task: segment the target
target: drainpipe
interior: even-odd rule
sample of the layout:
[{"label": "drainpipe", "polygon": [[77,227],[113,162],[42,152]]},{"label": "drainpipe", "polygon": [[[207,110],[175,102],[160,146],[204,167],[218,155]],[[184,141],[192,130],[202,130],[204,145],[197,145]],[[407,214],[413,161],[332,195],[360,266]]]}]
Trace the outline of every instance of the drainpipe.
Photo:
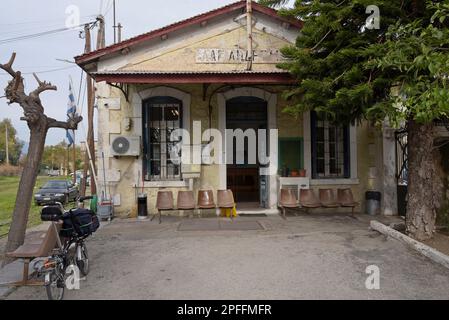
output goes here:
[{"label": "drainpipe", "polygon": [[247,71],[252,71],[253,53],[252,30],[252,0],[247,0],[247,52]]}]

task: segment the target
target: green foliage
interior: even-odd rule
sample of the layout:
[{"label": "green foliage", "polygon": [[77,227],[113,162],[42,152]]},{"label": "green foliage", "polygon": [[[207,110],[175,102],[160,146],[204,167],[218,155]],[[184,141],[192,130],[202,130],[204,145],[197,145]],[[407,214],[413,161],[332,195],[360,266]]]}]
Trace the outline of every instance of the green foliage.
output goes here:
[{"label": "green foliage", "polygon": [[24,143],[18,139],[16,130],[13,126],[10,119],[5,119],[0,122],[0,164],[6,163],[6,125],[8,128],[8,147],[10,164],[14,165],[18,165],[20,157]]},{"label": "green foliage", "polygon": [[[67,155],[69,158],[69,168],[72,168],[73,158],[73,146],[71,146],[69,152],[67,149],[67,143],[65,140],[56,145],[50,146],[45,146],[44,151],[42,158],[41,165],[41,169],[52,169],[57,170],[63,168],[67,165]],[[77,168],[80,168],[83,162],[83,158],[84,154],[82,154],[81,149],[78,145],[76,148],[76,164]]]},{"label": "green foliage", "polygon": [[[8,233],[10,227],[8,222],[12,221],[12,214],[14,209],[20,177],[16,176],[6,177],[0,176],[0,238]],[[28,227],[30,227],[41,224],[40,211],[42,208],[35,205],[33,200],[31,204],[30,214],[28,220]],[[34,193],[49,180],[63,180],[67,178],[63,177],[54,177],[38,176],[34,189]]]},{"label": "green foliage", "polygon": [[381,108],[394,124],[407,119],[413,119],[420,123],[426,123],[440,118],[449,116],[449,92],[448,88],[449,62],[449,3],[429,3],[427,7],[427,17],[415,20],[408,24],[396,23],[390,27],[386,35],[386,41],[380,45],[373,45],[371,49],[377,51],[377,57],[368,62],[367,66],[372,70],[381,70],[381,72],[388,72],[396,75],[394,79],[397,86],[397,93],[389,96],[391,103],[384,105],[376,105],[371,108],[375,110]]},{"label": "green foliage", "polygon": [[[293,9],[283,9],[282,14],[303,19],[304,26],[295,46],[284,48],[282,52],[290,60],[278,66],[283,69],[288,70],[298,79],[298,86],[285,94],[286,98],[292,99],[292,104],[284,111],[295,114],[310,110],[326,113],[334,121],[347,123],[366,118],[376,121],[382,121],[387,116],[396,124],[405,119],[414,119],[424,123],[448,114],[447,104],[448,94],[446,85],[448,72],[448,45],[449,37],[447,23],[448,2],[431,4],[426,8],[418,6],[416,1],[399,0],[375,1],[380,10],[380,29],[366,29],[367,17],[366,10],[367,6],[373,4],[371,0],[349,0],[303,1],[297,0]],[[268,1],[272,5],[283,1]]]}]

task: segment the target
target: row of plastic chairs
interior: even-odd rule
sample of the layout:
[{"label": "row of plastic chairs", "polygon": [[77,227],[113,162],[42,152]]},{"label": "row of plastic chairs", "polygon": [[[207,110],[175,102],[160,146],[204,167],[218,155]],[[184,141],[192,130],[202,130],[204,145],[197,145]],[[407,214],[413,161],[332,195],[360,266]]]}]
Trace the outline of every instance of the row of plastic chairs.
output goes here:
[{"label": "row of plastic chairs", "polygon": [[326,208],[349,207],[352,209],[352,213],[353,215],[355,207],[360,204],[355,201],[352,192],[351,188],[342,188],[337,189],[337,197],[332,189],[327,188],[325,189],[319,189],[319,198],[317,197],[312,189],[300,189],[300,200],[297,199],[297,191],[293,189],[281,189],[279,202],[279,206],[282,210],[282,215],[285,220],[286,208],[294,209],[292,208],[302,208],[306,210],[312,208],[319,208],[321,207]]},{"label": "row of plastic chairs", "polygon": [[[157,214],[159,215],[159,223],[162,221],[161,212],[165,210],[185,210],[208,209],[214,209],[219,208],[228,209],[236,207],[232,191],[228,189],[229,190],[217,190],[217,205],[214,200],[214,194],[212,190],[199,190],[198,193],[197,202],[195,203],[194,195],[193,191],[178,191],[177,202],[176,208],[174,204],[173,192],[169,190],[162,190],[158,191],[156,203]],[[151,220],[153,220],[156,214],[152,216]]]}]

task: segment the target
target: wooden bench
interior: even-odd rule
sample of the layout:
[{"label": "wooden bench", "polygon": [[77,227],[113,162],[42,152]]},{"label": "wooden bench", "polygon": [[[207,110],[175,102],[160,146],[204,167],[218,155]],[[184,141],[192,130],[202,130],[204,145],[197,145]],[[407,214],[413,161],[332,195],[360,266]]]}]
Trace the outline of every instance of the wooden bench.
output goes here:
[{"label": "wooden bench", "polygon": [[43,237],[34,235],[25,239],[25,243],[15,250],[16,251],[6,253],[6,257],[23,260],[23,275],[21,280],[9,283],[0,284],[2,286],[40,286],[44,284],[43,281],[33,280],[29,279],[29,265],[31,261],[37,258],[46,257],[50,256],[54,249],[57,247],[61,248],[62,244],[59,236],[59,232],[63,222],[55,223],[57,222],[52,222],[45,233]]}]

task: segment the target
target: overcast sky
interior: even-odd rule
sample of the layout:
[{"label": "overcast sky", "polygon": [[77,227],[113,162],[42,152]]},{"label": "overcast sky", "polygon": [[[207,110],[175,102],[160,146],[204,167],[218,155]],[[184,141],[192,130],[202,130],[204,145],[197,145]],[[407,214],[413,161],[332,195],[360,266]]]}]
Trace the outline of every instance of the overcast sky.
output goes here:
[{"label": "overcast sky", "polygon": [[[79,30],[70,30],[33,39],[3,43],[6,39],[64,28],[67,18],[66,9],[71,5],[75,5],[80,9],[81,23],[92,21],[101,12],[106,18],[106,41],[108,45],[113,42],[112,23],[112,0],[3,0],[0,15],[0,62],[5,63],[9,60],[11,52],[17,52],[14,68],[25,73],[25,84],[27,92],[35,89],[36,83],[30,72],[36,72],[42,80],[50,81],[59,88],[57,92],[49,91],[42,94],[41,98],[47,115],[62,120],[66,119],[69,76],[73,79],[76,94],[77,96],[81,70],[76,65],[56,60],[61,59],[73,60],[73,57],[83,52],[84,48],[84,40],[79,38]],[[121,22],[124,27],[123,32],[123,39],[131,37],[204,12],[235,2],[235,0],[117,0],[117,22]],[[25,122],[18,120],[22,115],[22,109],[16,104],[8,105],[6,98],[0,98],[0,120],[4,118],[10,118],[18,131],[19,139],[29,141],[29,132]],[[47,144],[56,144],[63,140],[66,133],[60,129],[50,129],[47,138]],[[0,70],[0,96],[4,95],[3,91],[10,77]]]}]

